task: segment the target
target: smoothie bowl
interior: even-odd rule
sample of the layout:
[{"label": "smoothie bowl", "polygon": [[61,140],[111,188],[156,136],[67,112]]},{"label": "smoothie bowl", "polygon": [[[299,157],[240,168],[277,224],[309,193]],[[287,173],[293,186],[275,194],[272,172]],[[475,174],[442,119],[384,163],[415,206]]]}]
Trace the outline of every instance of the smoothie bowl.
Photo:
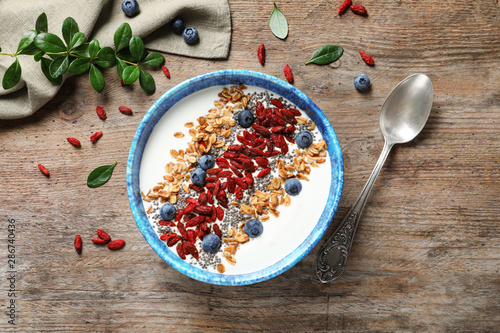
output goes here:
[{"label": "smoothie bowl", "polygon": [[172,267],[191,278],[208,283],[222,285],[246,285],[266,280],[281,274],[301,260],[320,240],[332,220],[339,203],[343,185],[343,161],[340,147],[332,126],[320,109],[303,93],[288,83],[265,74],[243,70],[225,70],[205,74],[192,78],[172,88],[154,103],[142,120],[131,145],[127,168],[127,184],[129,201],[137,226],[154,251]]}]

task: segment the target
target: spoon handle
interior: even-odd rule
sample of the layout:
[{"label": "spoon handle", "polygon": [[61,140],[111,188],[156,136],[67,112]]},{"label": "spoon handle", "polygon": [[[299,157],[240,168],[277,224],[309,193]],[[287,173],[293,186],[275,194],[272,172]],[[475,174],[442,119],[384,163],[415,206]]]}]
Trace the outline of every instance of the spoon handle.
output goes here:
[{"label": "spoon handle", "polygon": [[332,281],[340,277],[344,271],[351,248],[357,226],[362,212],[368,197],[384,163],[393,145],[385,140],[384,146],[380,156],[367,182],[356,201],[344,219],[337,228],[331,237],[327,241],[319,253],[317,264],[317,274],[319,279],[324,283]]}]

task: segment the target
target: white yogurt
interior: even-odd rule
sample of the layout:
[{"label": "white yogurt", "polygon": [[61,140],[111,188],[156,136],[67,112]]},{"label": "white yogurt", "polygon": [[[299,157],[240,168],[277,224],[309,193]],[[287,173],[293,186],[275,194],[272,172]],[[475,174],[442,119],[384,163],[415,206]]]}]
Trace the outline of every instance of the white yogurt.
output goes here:
[{"label": "white yogurt", "polygon": [[[314,228],[320,217],[327,202],[331,183],[331,166],[328,156],[325,163],[318,168],[311,168],[311,172],[308,176],[309,181],[302,180],[302,190],[298,196],[291,196],[291,206],[277,206],[281,216],[277,218],[270,216],[269,220],[263,223],[264,230],[262,234],[241,245],[235,255],[236,265],[231,265],[222,258],[221,262],[225,266],[226,274],[242,274],[251,273],[267,267],[277,262],[293,251],[304,241]],[[207,115],[223,86],[215,86],[198,91],[181,100],[171,107],[158,122],[152,132],[144,149],[140,171],[140,190],[146,193],[164,178],[166,164],[175,161],[170,154],[171,149],[186,149],[191,138],[184,124],[188,122],[196,123],[198,117]],[[244,93],[265,92],[262,88],[251,86]],[[313,132],[316,142],[323,140],[320,133],[316,128]],[[174,138],[175,132],[181,132],[185,134],[183,138]],[[289,143],[290,152],[297,147]],[[151,203],[144,201],[146,211]],[[175,245],[169,249],[176,255]],[[201,244],[197,243],[197,249],[202,252]],[[308,118],[303,111],[301,117]],[[219,225],[225,223],[218,221]],[[216,269],[210,268],[210,272]],[[154,228],[155,224],[151,221]]]}]

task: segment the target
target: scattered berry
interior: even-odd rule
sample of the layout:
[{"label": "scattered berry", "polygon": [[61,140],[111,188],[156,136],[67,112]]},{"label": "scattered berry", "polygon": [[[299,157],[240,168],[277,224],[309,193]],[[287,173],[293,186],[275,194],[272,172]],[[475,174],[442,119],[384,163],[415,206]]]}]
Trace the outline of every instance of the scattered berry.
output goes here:
[{"label": "scattered berry", "polygon": [[238,122],[240,126],[244,128],[248,128],[251,127],[254,122],[254,117],[251,111],[247,110],[242,110],[244,111],[239,112],[238,117]]},{"label": "scattered berry", "polygon": [[207,170],[213,168],[215,164],[215,160],[213,156],[208,154],[204,154],[198,161],[199,165],[203,170]]},{"label": "scattered berry", "polygon": [[313,137],[310,131],[306,130],[301,130],[295,137],[295,141],[297,145],[301,148],[307,148],[311,145],[313,141]]},{"label": "scattered berry", "polygon": [[253,238],[257,237],[262,234],[263,230],[263,226],[261,222],[257,219],[249,219],[245,224],[243,229],[246,234],[251,238]]},{"label": "scattered berry", "polygon": [[125,245],[125,241],[123,240],[114,240],[110,242],[107,247],[111,250],[116,250],[120,249]]},{"label": "scattered berry", "polygon": [[174,32],[180,35],[182,34],[185,28],[185,26],[183,22],[180,18],[177,18],[172,21],[172,28]]},{"label": "scattered berry", "polygon": [[160,207],[160,215],[162,219],[166,221],[173,221],[176,215],[176,209],[174,205],[170,203],[166,203]]},{"label": "scattered berry", "polygon": [[139,5],[137,1],[133,0],[124,0],[122,4],[122,11],[124,12],[126,16],[131,17],[135,16],[139,11]]},{"label": "scattered berry", "polygon": [[200,186],[204,186],[205,185],[206,173],[202,168],[195,168],[191,173],[191,181],[192,181],[194,185]]},{"label": "scattered berry", "polygon": [[367,64],[371,66],[374,65],[374,60],[371,56],[366,53],[362,51],[359,51],[360,54],[362,58]]},{"label": "scattered berry", "polygon": [[75,239],[74,240],[74,245],[75,249],[78,254],[81,254],[82,250],[82,240],[80,235],[76,235]]},{"label": "scattered berry", "polygon": [[359,15],[367,15],[367,11],[365,7],[361,5],[357,4],[353,4],[355,5],[351,5],[350,8],[353,12]]},{"label": "scattered berry", "polygon": [[203,237],[202,244],[202,248],[207,252],[212,253],[217,252],[220,247],[221,243],[220,238],[216,235],[212,233],[209,234]]},{"label": "scattered berry", "polygon": [[119,110],[122,114],[131,115],[133,114],[133,112],[129,107],[125,106],[121,106],[117,108],[119,109]]},{"label": "scattered berry", "polygon": [[41,172],[46,176],[48,176],[46,177],[50,176],[50,174],[47,168],[41,164],[38,164],[38,167]]},{"label": "scattered berry", "polygon": [[351,6],[352,2],[352,0],[344,0],[340,6],[339,5],[338,13],[339,15],[343,13]]},{"label": "scattered berry", "polygon": [[285,187],[285,192],[290,195],[294,196],[298,195],[301,191],[302,189],[302,185],[300,181],[296,178],[288,178],[285,183],[284,189]]},{"label": "scattered berry", "polygon": [[162,68],[162,70],[167,78],[170,79],[170,74],[168,68],[165,66],[160,67]]},{"label": "scattered berry", "polygon": [[355,88],[361,91],[366,90],[370,87],[370,80],[367,75],[363,74],[357,75],[354,81]]},{"label": "scattered berry", "polygon": [[105,120],[107,116],[105,110],[101,106],[97,106],[96,108],[96,112],[100,119]]},{"label": "scattered berry", "polygon": [[81,144],[79,140],[75,138],[71,137],[69,137],[68,136],[67,141],[75,147],[81,147]]},{"label": "scattered berry", "polygon": [[263,66],[265,62],[265,48],[264,44],[261,44],[258,48],[257,54],[258,56],[259,61]]},{"label": "scattered berry", "polygon": [[289,83],[292,83],[293,81],[293,75],[290,67],[287,63],[284,68],[284,73],[286,78]]},{"label": "scattered berry", "polygon": [[199,39],[198,32],[195,28],[191,27],[189,27],[185,29],[184,30],[182,34],[182,35],[186,43],[191,44],[192,44],[196,43]]}]

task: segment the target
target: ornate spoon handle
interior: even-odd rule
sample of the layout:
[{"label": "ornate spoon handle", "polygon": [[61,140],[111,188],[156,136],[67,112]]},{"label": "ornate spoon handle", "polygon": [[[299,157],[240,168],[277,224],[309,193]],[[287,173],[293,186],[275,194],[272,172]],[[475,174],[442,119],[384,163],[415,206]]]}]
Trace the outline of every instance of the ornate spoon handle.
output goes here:
[{"label": "ornate spoon handle", "polygon": [[319,279],[324,283],[332,281],[340,277],[344,271],[351,248],[357,226],[362,212],[372,188],[389,153],[393,145],[386,140],[380,156],[367,182],[358,198],[347,215],[337,228],[331,237],[327,241],[319,253],[317,264],[317,274]]}]

